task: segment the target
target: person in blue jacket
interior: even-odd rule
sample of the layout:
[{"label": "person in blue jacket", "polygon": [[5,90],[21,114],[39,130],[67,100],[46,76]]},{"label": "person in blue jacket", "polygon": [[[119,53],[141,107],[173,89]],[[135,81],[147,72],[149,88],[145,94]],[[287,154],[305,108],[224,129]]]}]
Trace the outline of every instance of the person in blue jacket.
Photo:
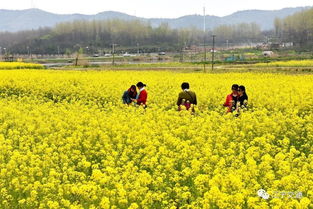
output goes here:
[{"label": "person in blue jacket", "polygon": [[137,93],[136,86],[134,85],[132,85],[129,89],[124,92],[122,97],[123,103],[128,105],[131,104],[133,99],[136,99],[137,95]]}]

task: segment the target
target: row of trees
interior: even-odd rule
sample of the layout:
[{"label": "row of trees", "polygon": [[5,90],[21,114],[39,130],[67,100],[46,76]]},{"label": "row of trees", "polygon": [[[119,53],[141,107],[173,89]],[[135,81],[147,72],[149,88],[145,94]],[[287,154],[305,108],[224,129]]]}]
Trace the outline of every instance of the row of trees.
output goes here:
[{"label": "row of trees", "polygon": [[222,44],[226,40],[237,43],[251,43],[251,42],[255,43],[264,40],[264,35],[261,30],[260,26],[255,23],[245,24],[247,23],[240,23],[242,24],[232,25],[223,25],[218,27],[213,30],[213,33],[219,37],[218,39]]},{"label": "row of trees", "polygon": [[[41,28],[37,30],[23,31],[14,33],[6,32],[0,33],[0,47],[8,49],[11,53],[28,54],[32,53],[41,54],[62,54],[77,51],[82,47],[86,53],[94,53],[101,49],[110,50],[113,43],[118,44],[120,49],[137,51],[139,47],[147,52],[151,52],[160,50],[165,51],[178,51],[187,46],[196,45],[198,46],[203,45],[204,37],[204,31],[194,28],[172,29],[166,24],[162,24],[158,27],[152,27],[148,22],[134,21],[110,20],[105,21],[97,20],[92,21],[78,21],[61,23],[52,28]],[[214,33],[217,37],[217,45],[221,45],[225,46],[225,42],[233,44],[242,43],[259,42],[264,40],[264,36],[261,31],[259,26],[255,24],[240,24],[229,26],[227,25],[216,28],[212,31],[207,32],[205,35],[208,43],[209,36]]]},{"label": "row of trees", "polygon": [[103,49],[107,52],[109,52],[113,43],[118,44],[118,49],[131,52],[135,52],[139,48],[145,52],[168,51],[179,51],[184,48],[191,45],[202,46],[205,38],[208,46],[211,34],[217,35],[216,42],[217,46],[231,46],[241,44],[259,43],[269,39],[264,37],[275,37],[275,39],[270,39],[276,42],[293,42],[297,47],[313,49],[313,8],[282,19],[276,19],[274,23],[275,27],[273,31],[261,31],[260,26],[254,23],[247,24],[227,25],[220,26],[206,33],[196,28],[174,29],[170,28],[167,24],[162,24],[158,27],[152,27],[149,23],[136,20],[134,21],[111,20],[103,21],[99,20],[87,21],[78,21],[61,23],[52,28],[41,28],[37,30],[22,31],[14,33],[8,32],[0,32],[0,54],[4,54],[4,47],[6,52],[24,54],[69,54],[82,48],[84,49],[85,53],[96,53],[99,49]]},{"label": "row of trees", "polygon": [[274,24],[275,26],[275,34],[281,41],[288,42],[292,42],[297,46],[303,48],[313,48],[313,7],[312,9],[306,10],[303,11],[287,17],[283,19],[276,19]]},{"label": "row of trees", "polygon": [[110,50],[113,43],[118,44],[120,50],[137,51],[139,47],[147,52],[154,52],[159,50],[166,51],[178,51],[187,46],[195,45],[199,46],[203,44],[205,36],[208,44],[211,35],[215,33],[217,46],[225,46],[227,42],[230,46],[243,43],[247,44],[264,42],[265,37],[276,37],[275,42],[292,42],[297,46],[304,48],[313,48],[313,8],[282,19],[276,19],[274,23],[275,27],[273,31],[261,31],[260,26],[254,23],[247,24],[227,25],[220,26],[204,34],[203,31],[195,28],[175,29],[170,28],[167,24],[162,24],[158,27],[152,27],[149,23],[136,20],[134,21],[111,20],[103,21],[99,20],[87,21],[77,21],[61,23],[52,28],[41,28],[37,30],[23,31],[14,33],[8,32],[0,32],[0,53],[4,53],[2,49],[6,48],[6,52],[25,54],[29,54],[33,53],[40,54],[62,54],[67,53],[69,54],[82,48],[84,49],[85,53],[94,53],[103,48],[107,52]]}]

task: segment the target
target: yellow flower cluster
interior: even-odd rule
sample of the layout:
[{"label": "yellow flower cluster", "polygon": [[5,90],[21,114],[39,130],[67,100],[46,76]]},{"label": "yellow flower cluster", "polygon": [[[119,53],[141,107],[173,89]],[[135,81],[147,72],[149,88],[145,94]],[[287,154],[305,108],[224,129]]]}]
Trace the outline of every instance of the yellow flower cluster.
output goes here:
[{"label": "yellow flower cluster", "polygon": [[[292,75],[249,73],[241,74],[234,73],[216,74],[139,71],[69,71],[9,70],[0,72],[0,208],[134,208],[312,208],[313,190],[313,75]],[[233,83],[245,85],[249,98],[248,109],[238,117],[226,113],[222,105]],[[147,84],[148,98],[147,108],[123,105],[121,99],[123,91],[140,80]],[[181,83],[185,81],[189,82],[192,90],[196,92],[198,101],[195,114],[185,111],[177,112],[176,101]],[[301,192],[301,198],[291,198],[287,196],[278,196],[277,192]],[[256,193],[263,188],[270,196],[265,200]]]},{"label": "yellow flower cluster", "polygon": [[40,64],[29,63],[17,62],[0,62],[0,69],[44,69],[44,66]]},{"label": "yellow flower cluster", "polygon": [[254,64],[257,66],[266,67],[264,66],[275,67],[313,67],[313,60],[291,60],[289,61],[278,61],[267,63],[260,63]]}]

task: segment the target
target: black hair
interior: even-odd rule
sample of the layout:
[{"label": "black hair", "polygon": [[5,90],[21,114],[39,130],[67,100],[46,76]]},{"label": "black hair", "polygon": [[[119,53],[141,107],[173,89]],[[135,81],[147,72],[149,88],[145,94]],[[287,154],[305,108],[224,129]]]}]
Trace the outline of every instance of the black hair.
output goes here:
[{"label": "black hair", "polygon": [[245,92],[245,86],[242,85],[238,87],[239,89]]},{"label": "black hair", "polygon": [[181,85],[181,87],[184,91],[184,89],[189,89],[189,83],[185,82],[184,81]]},{"label": "black hair", "polygon": [[131,85],[130,89],[136,90],[136,86],[135,85]]},{"label": "black hair", "polygon": [[142,83],[143,82],[138,82],[136,86],[139,88],[144,87],[147,85]]},{"label": "black hair", "polygon": [[242,85],[238,87],[239,89],[243,91],[243,95],[248,95],[246,93],[245,86]]},{"label": "black hair", "polygon": [[238,90],[239,86],[238,84],[233,84],[231,89],[234,90]]}]

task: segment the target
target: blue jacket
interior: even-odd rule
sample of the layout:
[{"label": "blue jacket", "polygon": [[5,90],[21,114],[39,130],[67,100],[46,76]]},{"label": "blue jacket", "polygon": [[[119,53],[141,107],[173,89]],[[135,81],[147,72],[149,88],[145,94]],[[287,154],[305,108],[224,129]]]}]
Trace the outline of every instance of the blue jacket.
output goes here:
[{"label": "blue jacket", "polygon": [[123,94],[122,99],[124,104],[130,104],[132,101],[130,96],[129,95],[127,89]]}]

